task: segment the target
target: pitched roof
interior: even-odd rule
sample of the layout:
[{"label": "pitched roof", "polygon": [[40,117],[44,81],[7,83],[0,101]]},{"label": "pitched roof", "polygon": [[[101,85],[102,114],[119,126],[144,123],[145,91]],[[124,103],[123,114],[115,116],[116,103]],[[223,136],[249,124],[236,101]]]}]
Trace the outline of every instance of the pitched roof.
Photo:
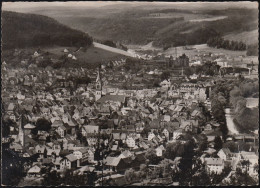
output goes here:
[{"label": "pitched roof", "polygon": [[107,157],[104,161],[105,165],[110,166],[117,166],[119,163],[121,159],[122,158],[116,157]]},{"label": "pitched roof", "polygon": [[86,130],[87,133],[98,133],[99,129],[99,126],[93,125],[87,125],[82,127]]},{"label": "pitched roof", "polygon": [[207,165],[221,165],[225,162],[220,158],[205,158],[205,161]]},{"label": "pitched roof", "polygon": [[113,145],[111,149],[112,151],[116,151],[118,147],[118,145]]},{"label": "pitched roof", "polygon": [[72,154],[70,154],[65,157],[71,162],[78,160],[77,159],[77,157]]},{"label": "pitched roof", "polygon": [[125,100],[125,96],[123,95],[107,95],[105,96],[104,96],[97,101],[98,103],[102,103],[108,101],[121,102],[122,104]]},{"label": "pitched roof", "polygon": [[226,155],[230,155],[231,153],[232,152],[228,149],[230,148],[222,148],[222,150]]},{"label": "pitched roof", "polygon": [[35,165],[29,169],[28,173],[40,173],[41,169],[38,165]]},{"label": "pitched roof", "polygon": [[8,106],[7,110],[9,111],[13,111],[15,106],[13,103],[10,103]]},{"label": "pitched roof", "polygon": [[36,127],[33,125],[28,123],[29,124],[27,124],[23,127],[26,129],[34,129]]},{"label": "pitched roof", "polygon": [[246,98],[246,106],[249,107],[255,107],[259,106],[259,98]]}]

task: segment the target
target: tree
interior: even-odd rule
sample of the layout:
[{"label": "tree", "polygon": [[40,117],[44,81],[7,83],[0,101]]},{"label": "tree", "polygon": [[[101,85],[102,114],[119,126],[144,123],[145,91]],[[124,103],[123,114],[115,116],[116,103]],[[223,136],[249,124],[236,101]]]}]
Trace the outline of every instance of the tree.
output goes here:
[{"label": "tree", "polygon": [[182,155],[184,151],[184,145],[182,144],[178,141],[177,142],[171,143],[166,146],[166,150],[164,154],[164,157],[168,159],[174,160],[175,158],[175,157],[179,156],[178,157],[182,156]]},{"label": "tree", "polygon": [[3,120],[2,125],[2,136],[4,137],[8,137],[10,134],[10,126],[14,127],[16,124],[15,122],[8,118],[7,120]]},{"label": "tree", "polygon": [[41,130],[46,131],[48,132],[51,128],[51,122],[43,118],[41,118],[37,120],[36,125],[37,130]]},{"label": "tree", "polygon": [[125,171],[125,179],[128,183],[132,183],[134,181],[135,177],[135,171],[131,168]]},{"label": "tree", "polygon": [[193,74],[193,72],[191,68],[190,67],[186,67],[188,68],[185,68],[184,74],[187,76],[189,76]]},{"label": "tree", "polygon": [[230,165],[227,165],[226,167],[226,164],[223,170],[220,174],[214,173],[210,175],[211,179],[211,184],[214,185],[219,185],[223,180],[225,178],[229,175],[232,169]]},{"label": "tree", "polygon": [[248,173],[244,172],[242,172],[241,168],[238,168],[237,166],[236,172],[229,177],[229,179],[222,182],[221,185],[225,185],[226,186],[230,185],[234,186],[249,185],[257,185],[258,181],[257,183]]},{"label": "tree", "polygon": [[161,160],[159,159],[161,158],[157,157],[155,149],[151,148],[150,149],[149,148],[145,154],[145,158],[148,159],[150,164],[159,164],[157,163]]},{"label": "tree", "polygon": [[168,71],[166,71],[162,73],[161,76],[161,80],[168,80],[170,77],[170,72]]},{"label": "tree", "polygon": [[221,149],[223,144],[222,139],[221,140],[220,136],[216,136],[214,140],[215,145],[214,143],[214,149],[218,150],[217,151]]},{"label": "tree", "polygon": [[162,170],[162,173],[163,177],[168,177],[172,172],[172,168],[171,168],[174,163],[175,162],[169,159],[165,159],[161,161],[160,162],[158,165]]},{"label": "tree", "polygon": [[2,184],[5,185],[13,186],[17,186],[21,179],[26,175],[23,170],[24,170],[23,161],[18,154],[18,153],[12,151],[7,148],[3,148],[5,147],[3,145],[2,152],[2,164],[1,168],[2,176]]},{"label": "tree", "polygon": [[200,164],[199,167],[199,168],[192,176],[192,180],[191,185],[194,186],[206,186],[204,185],[208,186],[211,185],[210,177],[209,176],[206,170],[206,168],[204,164]]},{"label": "tree", "polygon": [[47,149],[45,147],[44,152],[44,158],[47,158]]}]

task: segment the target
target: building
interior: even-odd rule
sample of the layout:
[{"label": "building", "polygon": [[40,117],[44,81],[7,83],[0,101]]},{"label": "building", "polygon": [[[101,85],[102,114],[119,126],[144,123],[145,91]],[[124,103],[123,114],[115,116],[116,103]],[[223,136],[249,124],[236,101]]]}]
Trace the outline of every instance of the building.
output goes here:
[{"label": "building", "polygon": [[126,143],[128,147],[133,148],[136,146],[135,139],[132,137],[128,136],[126,140]]},{"label": "building", "polygon": [[95,97],[96,102],[97,101],[101,98],[102,94],[102,85],[100,75],[100,71],[98,71],[96,82],[96,86]]},{"label": "building", "polygon": [[222,150],[221,148],[217,154],[219,157],[225,161],[230,160],[232,156],[232,155],[231,151],[227,148],[222,148]]},{"label": "building", "polygon": [[205,158],[206,169],[208,173],[215,173],[219,174],[223,171],[224,167],[224,160],[220,158]]},{"label": "building", "polygon": [[259,98],[246,98],[246,107],[249,108],[255,108],[259,106]]}]

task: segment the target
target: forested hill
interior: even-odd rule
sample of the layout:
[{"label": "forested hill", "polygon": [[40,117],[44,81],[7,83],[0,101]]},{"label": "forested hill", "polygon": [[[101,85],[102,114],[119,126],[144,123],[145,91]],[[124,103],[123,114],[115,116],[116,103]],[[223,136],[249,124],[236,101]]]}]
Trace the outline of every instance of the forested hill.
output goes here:
[{"label": "forested hill", "polygon": [[76,30],[70,28],[66,26],[51,18],[44,16],[32,14],[26,14],[7,11],[2,11],[2,44],[4,49],[17,48],[31,47],[44,46],[51,46],[55,45],[62,46],[90,46],[92,43],[92,38],[83,32]]}]

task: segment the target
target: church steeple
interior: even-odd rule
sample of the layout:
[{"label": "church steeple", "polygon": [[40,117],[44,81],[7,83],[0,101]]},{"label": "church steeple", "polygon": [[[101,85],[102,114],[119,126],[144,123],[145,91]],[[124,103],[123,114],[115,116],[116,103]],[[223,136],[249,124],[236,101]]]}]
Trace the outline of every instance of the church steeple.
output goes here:
[{"label": "church steeple", "polygon": [[97,90],[101,90],[101,82],[100,73],[99,69],[97,73],[96,84],[96,88]]},{"label": "church steeple", "polygon": [[20,116],[19,125],[19,130],[18,137],[19,141],[23,147],[24,145],[24,132],[22,127],[23,119],[23,115]]},{"label": "church steeple", "polygon": [[96,101],[100,99],[102,94],[102,84],[100,74],[100,66],[97,73],[96,86],[95,99]]}]

